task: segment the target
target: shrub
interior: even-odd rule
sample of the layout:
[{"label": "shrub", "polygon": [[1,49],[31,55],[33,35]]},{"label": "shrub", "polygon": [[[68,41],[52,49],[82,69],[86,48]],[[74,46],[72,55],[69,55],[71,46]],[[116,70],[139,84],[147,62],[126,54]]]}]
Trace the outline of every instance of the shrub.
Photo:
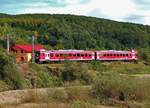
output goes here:
[{"label": "shrub", "polygon": [[0,50],[0,79],[3,80],[8,84],[14,88],[12,89],[16,89],[23,88],[25,84],[25,82],[23,76],[18,70],[14,60],[12,56],[14,55],[7,54],[5,51]]},{"label": "shrub", "polygon": [[89,67],[90,69],[102,72],[107,70],[107,69],[106,65],[103,64],[99,61],[93,61],[89,63]]},{"label": "shrub", "polygon": [[78,80],[84,83],[88,84],[92,81],[92,77],[88,74],[88,68],[86,64],[79,63],[75,62],[67,62],[64,64],[64,68],[62,72],[62,76],[61,74],[63,80],[66,81],[73,81]]},{"label": "shrub", "polygon": [[140,52],[140,57],[148,64],[150,64],[150,50],[148,49],[141,49]]},{"label": "shrub", "polygon": [[46,87],[59,86],[63,84],[61,79],[48,73],[48,70],[43,66],[36,64],[32,64],[34,63],[30,64],[31,70],[33,72],[33,76],[35,81],[34,82],[36,85],[36,87]]}]

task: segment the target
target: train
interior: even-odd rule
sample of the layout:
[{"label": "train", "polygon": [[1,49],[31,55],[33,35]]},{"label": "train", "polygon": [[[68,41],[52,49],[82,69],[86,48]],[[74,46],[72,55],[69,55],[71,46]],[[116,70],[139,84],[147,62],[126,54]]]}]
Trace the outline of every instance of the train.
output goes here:
[{"label": "train", "polygon": [[55,62],[72,61],[79,61],[83,62],[96,61],[104,62],[105,61],[126,61],[130,62],[137,61],[138,57],[137,54],[138,54],[136,50],[123,51],[119,50],[105,50],[95,51],[79,50],[39,50],[41,51],[36,51],[35,54],[35,62],[38,63],[51,63]]}]

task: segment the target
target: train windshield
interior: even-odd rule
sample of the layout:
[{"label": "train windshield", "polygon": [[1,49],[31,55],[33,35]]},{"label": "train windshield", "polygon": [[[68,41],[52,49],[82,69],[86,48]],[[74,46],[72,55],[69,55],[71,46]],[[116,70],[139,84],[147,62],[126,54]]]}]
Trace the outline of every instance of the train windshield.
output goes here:
[{"label": "train windshield", "polygon": [[36,51],[35,53],[35,57],[39,57],[40,53],[40,51]]}]

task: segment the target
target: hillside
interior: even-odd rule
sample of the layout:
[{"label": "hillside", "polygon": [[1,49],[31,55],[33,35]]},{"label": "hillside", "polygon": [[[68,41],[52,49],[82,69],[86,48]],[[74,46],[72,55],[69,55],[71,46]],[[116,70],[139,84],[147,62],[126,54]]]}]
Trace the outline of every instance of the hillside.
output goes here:
[{"label": "hillside", "polygon": [[[37,42],[38,43],[45,45],[49,48],[62,49],[115,49],[119,49],[140,48],[149,48],[150,46],[150,26],[146,26],[137,24],[127,23],[118,22],[104,19],[89,17],[82,16],[66,15],[61,15],[39,14],[32,14],[18,15],[14,15],[0,14],[0,36],[3,37],[7,34],[11,35],[11,39],[12,43],[31,43],[31,38],[30,38],[35,32],[36,31],[38,35]],[[4,38],[1,38],[1,45],[4,44]]]},{"label": "hillside", "polygon": [[[150,92],[150,43],[150,26],[146,26],[137,24],[117,22],[115,21],[97,18],[81,16],[67,15],[32,14],[18,15],[14,15],[0,14],[0,85],[0,108],[5,108],[14,107],[19,108],[21,107],[26,108],[37,107],[70,108],[108,108],[123,108],[149,108],[150,98],[149,92]],[[78,49],[95,50],[110,49],[125,50],[133,48],[138,51],[138,61],[133,63],[131,62],[106,62],[102,63],[98,61],[93,61],[85,63],[79,62],[66,62],[58,64],[41,64],[31,63],[17,64],[15,60],[15,54],[7,53],[4,49],[6,46],[6,37],[8,34],[10,38],[11,44],[31,44],[31,36],[36,35],[36,43],[42,44],[46,49]]]}]

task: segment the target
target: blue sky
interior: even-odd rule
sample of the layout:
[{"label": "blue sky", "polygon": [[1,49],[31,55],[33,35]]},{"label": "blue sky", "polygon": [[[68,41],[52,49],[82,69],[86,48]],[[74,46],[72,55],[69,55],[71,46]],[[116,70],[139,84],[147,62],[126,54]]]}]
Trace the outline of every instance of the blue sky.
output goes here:
[{"label": "blue sky", "polygon": [[80,15],[91,16],[101,18],[112,19],[112,20],[129,22],[145,24],[146,25],[150,25],[150,0],[0,0],[0,13],[15,14],[34,13],[41,13],[60,14],[69,14]]}]

